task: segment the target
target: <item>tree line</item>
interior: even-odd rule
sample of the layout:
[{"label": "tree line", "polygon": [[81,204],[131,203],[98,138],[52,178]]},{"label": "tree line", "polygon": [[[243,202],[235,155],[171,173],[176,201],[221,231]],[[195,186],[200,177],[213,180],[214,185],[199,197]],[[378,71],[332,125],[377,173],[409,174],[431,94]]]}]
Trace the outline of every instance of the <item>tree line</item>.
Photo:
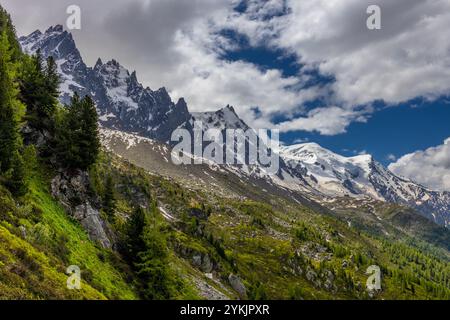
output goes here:
[{"label": "tree line", "polygon": [[[58,102],[60,82],[57,63],[51,56],[44,60],[40,52],[30,56],[23,53],[17,40],[15,29],[7,12],[0,6],[0,182],[10,190],[16,196],[26,195],[29,176],[27,172],[27,164],[24,158],[28,148],[35,147],[44,160],[54,163],[62,168],[86,170],[96,161],[100,148],[98,133],[98,118],[94,101],[88,96],[81,98],[75,92],[69,106],[63,107]],[[30,131],[34,134],[31,140],[25,138]],[[41,141],[35,141],[38,136]]]}]

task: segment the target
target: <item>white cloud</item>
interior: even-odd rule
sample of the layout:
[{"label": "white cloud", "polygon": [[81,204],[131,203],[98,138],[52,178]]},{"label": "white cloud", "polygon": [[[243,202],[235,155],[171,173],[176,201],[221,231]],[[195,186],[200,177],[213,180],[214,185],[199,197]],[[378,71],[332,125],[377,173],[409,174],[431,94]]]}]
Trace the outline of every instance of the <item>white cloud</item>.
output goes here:
[{"label": "white cloud", "polygon": [[376,2],[382,9],[382,30],[374,31],[366,28],[366,8],[374,2],[370,0],[306,0],[300,1],[290,0],[289,4],[292,9],[292,14],[278,19],[273,23],[279,31],[280,37],[272,39],[275,45],[293,50],[301,57],[301,61],[310,64],[316,64],[322,72],[336,77],[336,82],[333,87],[338,99],[352,105],[369,103],[380,98],[389,103],[397,103],[421,96],[433,98],[439,95],[448,93],[450,88],[450,40],[446,32],[450,27],[450,0],[380,0]]},{"label": "white cloud", "polygon": [[[191,111],[205,111],[232,104],[243,118],[253,126],[269,128],[274,115],[283,114],[289,120],[278,126],[284,131],[303,130],[329,135],[343,133],[351,122],[366,121],[373,109],[357,107],[381,99],[392,105],[421,95],[431,99],[450,91],[450,39],[446,31],[450,29],[450,0],[378,0],[382,10],[382,31],[369,31],[366,27],[366,7],[373,2],[368,0],[247,0],[245,13],[238,13],[231,10],[240,0],[78,0],[83,16],[83,30],[74,32],[78,47],[91,66],[99,56],[105,59],[115,58],[130,69],[137,70],[139,79],[154,89],[165,85],[175,98],[185,96]],[[306,69],[318,68],[321,73],[335,77],[336,82],[327,86],[313,86],[306,90],[302,89],[307,79],[304,74],[285,78],[279,70],[262,70],[259,66],[242,61],[225,61],[221,59],[222,50],[236,48],[236,44],[216,32],[225,28],[230,28],[247,35],[251,44],[271,47],[295,54]],[[2,4],[11,12],[21,34],[29,33],[37,28],[45,29],[49,24],[64,23],[67,16],[65,10],[72,0],[3,0]],[[324,104],[316,109],[308,111],[302,108],[304,103],[322,96]],[[255,115],[252,110],[257,105],[261,113]]]},{"label": "white cloud", "polygon": [[358,111],[354,109],[347,109],[333,106],[331,107],[316,108],[308,112],[306,117],[297,118],[281,123],[277,126],[281,132],[285,132],[298,130],[311,131],[316,131],[323,135],[333,135],[343,133],[345,133],[348,125],[352,122],[366,122],[368,113],[371,108],[366,108]]},{"label": "white cloud", "polygon": [[[269,43],[274,47],[286,49],[298,55],[300,62],[311,68],[316,67],[324,74],[333,76],[337,81],[331,86],[333,93],[331,105],[344,105],[346,112],[338,112],[340,119],[322,118],[319,123],[317,113],[310,114],[309,119],[299,119],[300,124],[306,122],[306,127],[315,127],[317,131],[323,131],[322,127],[335,128],[339,130],[324,130],[332,134],[343,132],[341,124],[347,125],[358,118],[351,112],[354,106],[370,103],[376,100],[381,100],[394,105],[421,96],[432,99],[450,92],[450,39],[446,30],[450,30],[450,0],[380,0],[376,2],[382,8],[382,30],[376,31],[368,30],[366,26],[366,8],[374,2],[370,0],[287,0],[290,14],[273,18],[269,21],[255,19],[259,9],[255,6],[247,13],[232,21],[236,29],[247,34],[256,43]],[[336,113],[335,107],[331,107],[329,111]]]},{"label": "white cloud", "polygon": [[393,154],[388,154],[386,157],[386,159],[392,162],[397,160],[397,157]]},{"label": "white cloud", "polygon": [[450,191],[450,137],[442,145],[428,149],[424,151],[419,151],[403,156],[394,163],[389,166],[389,169],[396,174],[400,175],[422,184],[432,189],[444,191]]},{"label": "white cloud", "polygon": [[294,140],[293,143],[295,144],[299,144],[308,143],[310,141],[309,138],[298,138]]}]

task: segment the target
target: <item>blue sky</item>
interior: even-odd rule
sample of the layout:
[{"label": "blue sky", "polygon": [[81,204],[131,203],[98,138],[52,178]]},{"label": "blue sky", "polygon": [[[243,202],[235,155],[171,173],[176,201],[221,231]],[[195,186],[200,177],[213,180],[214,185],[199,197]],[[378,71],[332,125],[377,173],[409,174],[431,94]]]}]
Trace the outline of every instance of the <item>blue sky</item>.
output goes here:
[{"label": "blue sky", "polygon": [[414,102],[406,103],[392,107],[386,107],[371,115],[366,123],[352,123],[347,129],[346,133],[330,136],[324,136],[319,134],[299,131],[282,134],[282,140],[289,144],[299,139],[307,139],[318,143],[324,147],[347,156],[352,156],[361,152],[372,154],[376,160],[386,165],[394,161],[387,156],[392,155],[398,158],[406,154],[440,145],[450,136],[450,105],[445,97],[433,102],[422,102],[418,105]]},{"label": "blue sky", "polygon": [[[420,97],[405,102],[387,106],[384,102],[380,101],[373,104],[376,111],[369,116],[365,122],[354,122],[347,127],[345,132],[333,135],[323,135],[317,132],[311,132],[299,130],[290,131],[281,135],[282,142],[286,144],[293,144],[307,142],[315,142],[339,154],[350,156],[366,153],[372,154],[376,160],[387,166],[402,156],[416,151],[439,145],[450,136],[450,98],[443,96],[436,99],[431,100]],[[277,50],[259,45],[253,47],[245,37],[229,30],[224,30],[223,34],[232,41],[238,44],[238,48],[222,53],[221,58],[230,61],[244,61],[254,64],[263,70],[277,69],[286,77],[300,75],[303,65],[299,64],[296,56],[282,50]],[[319,71],[315,70],[308,73],[314,75],[307,85],[325,85],[333,82],[334,78],[321,75]],[[321,105],[321,100],[310,101],[305,105]],[[274,117],[275,122],[282,121]]]},{"label": "blue sky", "polygon": [[[396,158],[418,150],[424,150],[430,147],[439,145],[450,136],[450,98],[442,97],[436,100],[430,101],[420,98],[393,106],[387,106],[383,103],[378,103],[377,111],[371,115],[365,123],[351,123],[344,133],[333,135],[322,135],[316,132],[308,132],[300,130],[281,134],[281,138],[284,143],[291,144],[306,142],[316,142],[324,147],[346,156],[353,156],[359,153],[370,153],[379,161],[386,165],[393,162],[392,154]],[[260,48],[248,48],[228,54],[225,58],[234,60],[240,59],[258,64],[262,68],[274,68],[281,69],[285,75],[296,75],[299,71],[299,67],[293,58],[288,56],[282,58],[278,53]],[[318,76],[316,79],[318,83],[324,82],[323,77]]]}]

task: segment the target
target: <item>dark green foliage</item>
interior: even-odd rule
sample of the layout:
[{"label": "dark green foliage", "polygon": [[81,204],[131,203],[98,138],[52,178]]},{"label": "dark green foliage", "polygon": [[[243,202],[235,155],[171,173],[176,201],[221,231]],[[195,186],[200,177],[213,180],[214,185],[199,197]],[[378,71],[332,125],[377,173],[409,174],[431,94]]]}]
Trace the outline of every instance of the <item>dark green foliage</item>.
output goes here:
[{"label": "dark green foliage", "polygon": [[126,226],[126,237],[125,241],[126,245],[124,254],[127,257],[129,261],[133,261],[137,257],[139,252],[145,251],[145,245],[144,241],[142,237],[144,232],[144,228],[146,227],[147,223],[147,219],[145,211],[139,206],[133,213],[129,219]]},{"label": "dark green foliage", "polygon": [[257,282],[250,287],[248,291],[248,298],[251,300],[267,300],[268,297],[267,296],[266,290],[264,284]]},{"label": "dark green foliage", "polygon": [[313,228],[302,222],[299,225],[295,230],[295,237],[300,241],[306,241],[315,240],[320,241],[321,239],[321,235]]},{"label": "dark green foliage", "polygon": [[13,61],[17,62],[21,57],[22,55],[20,45],[18,41],[17,40],[15,27],[13,25],[10,16],[0,5],[0,33],[1,33],[5,32],[10,46]]},{"label": "dark green foliage", "polygon": [[13,163],[9,175],[8,173],[8,178],[5,184],[12,193],[17,196],[22,196],[26,194],[28,190],[28,179],[27,174],[26,167],[21,155],[16,151],[13,159]]},{"label": "dark green foliage", "polygon": [[100,150],[100,143],[98,133],[98,117],[93,100],[87,96],[81,100],[76,93],[72,99],[71,105],[66,108],[67,110],[63,113],[57,130],[56,141],[58,157],[62,166],[72,169],[77,169],[86,170],[96,161]]},{"label": "dark green foliage", "polygon": [[41,130],[45,130],[53,134],[55,129],[55,114],[58,103],[58,98],[59,94],[58,89],[60,81],[58,76],[56,63],[52,57],[48,58],[44,67],[42,56],[39,51],[34,56],[24,56],[20,72],[20,96],[21,100],[27,107],[27,118],[28,122],[33,129]]},{"label": "dark green foliage", "polygon": [[173,289],[176,285],[176,281],[168,267],[168,251],[165,237],[156,220],[156,211],[150,219],[148,212],[141,208],[137,208],[131,216],[126,228],[127,236],[126,240],[127,246],[126,256],[136,272],[141,288],[142,295],[144,299],[155,300],[169,299],[175,294]]},{"label": "dark green foliage", "polygon": [[7,22],[0,20],[3,24],[1,28],[0,39],[0,174],[2,179],[14,194],[18,195],[22,195],[26,192],[25,177],[25,171],[20,153],[22,146],[22,138],[20,134],[21,120],[23,116],[25,107],[18,99],[19,91],[17,81],[17,62],[14,61],[14,49],[9,42]]},{"label": "dark green foliage", "polygon": [[114,221],[114,217],[116,205],[116,195],[114,185],[114,181],[111,175],[108,175],[106,179],[105,186],[105,188],[103,198],[103,206],[104,210],[108,217],[108,219],[112,222]]},{"label": "dark green foliage", "polygon": [[153,226],[146,226],[142,238],[145,246],[144,250],[138,253],[137,260],[135,266],[137,270],[137,274],[143,286],[143,298],[151,300],[158,300],[169,299],[172,295],[172,290],[171,288],[173,284],[167,267],[168,259],[167,245],[163,235],[159,231],[157,227]]},{"label": "dark green foliage", "polygon": [[300,286],[297,285],[293,285],[289,287],[288,293],[289,297],[288,295],[289,300],[303,300],[305,296],[305,294],[303,290]]}]

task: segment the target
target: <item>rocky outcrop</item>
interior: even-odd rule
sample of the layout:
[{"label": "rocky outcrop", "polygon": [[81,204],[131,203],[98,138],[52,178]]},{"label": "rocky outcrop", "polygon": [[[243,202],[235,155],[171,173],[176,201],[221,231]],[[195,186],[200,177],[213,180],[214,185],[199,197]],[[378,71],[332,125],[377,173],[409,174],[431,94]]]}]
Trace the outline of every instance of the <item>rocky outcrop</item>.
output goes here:
[{"label": "rocky outcrop", "polygon": [[213,271],[214,265],[213,263],[207,254],[203,254],[197,253],[199,254],[195,254],[192,259],[193,265],[200,269],[201,270],[205,273],[210,273]]},{"label": "rocky outcrop", "polygon": [[218,270],[219,268],[218,264],[211,258],[209,254],[204,252],[200,252],[192,248],[186,246],[179,242],[175,242],[174,245],[175,251],[182,257],[186,259],[191,261],[192,265],[204,273],[208,274]]},{"label": "rocky outcrop", "polygon": [[105,222],[102,220],[98,210],[93,209],[89,202],[86,202],[85,204],[77,206],[74,211],[73,217],[78,220],[87,232],[91,240],[96,241],[101,244],[105,248],[111,248],[112,244],[105,231],[107,228]]},{"label": "rocky outcrop", "polygon": [[90,239],[97,242],[104,248],[112,248],[112,241],[108,235],[110,233],[106,224],[101,217],[99,210],[95,209],[92,204],[92,199],[88,196],[89,176],[87,172],[77,170],[69,173],[68,171],[61,172],[55,177],[54,177],[51,183],[52,194],[72,217],[80,223],[86,231]]},{"label": "rocky outcrop", "polygon": [[239,276],[232,274],[230,274],[228,278],[229,282],[231,286],[238,294],[241,299],[245,299],[247,296],[247,290],[245,286]]}]

